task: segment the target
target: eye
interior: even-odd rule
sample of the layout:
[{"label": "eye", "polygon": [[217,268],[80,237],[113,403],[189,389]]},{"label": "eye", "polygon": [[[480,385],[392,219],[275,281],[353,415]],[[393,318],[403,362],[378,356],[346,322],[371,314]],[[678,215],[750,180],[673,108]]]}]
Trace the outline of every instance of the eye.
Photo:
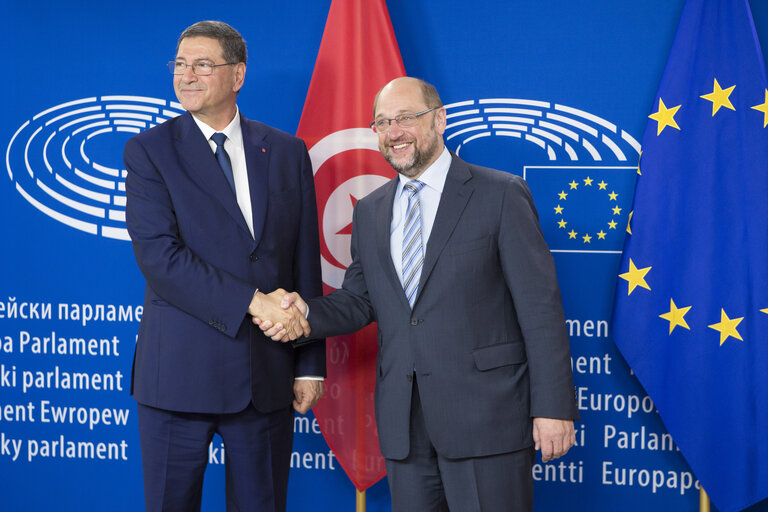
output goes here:
[{"label": "eye", "polygon": [[212,70],[212,65],[209,63],[203,62],[201,63],[197,63],[196,66],[199,71],[203,72],[207,72]]},{"label": "eye", "polygon": [[415,118],[416,117],[412,114],[408,113],[409,114],[403,114],[397,117],[397,122],[400,123],[408,123],[412,122]]},{"label": "eye", "polygon": [[187,66],[186,63],[182,62],[175,62],[174,65],[175,70],[178,71],[185,71]]},{"label": "eye", "polygon": [[379,130],[386,130],[386,129],[389,125],[389,121],[386,119],[380,119],[375,122],[375,127]]}]

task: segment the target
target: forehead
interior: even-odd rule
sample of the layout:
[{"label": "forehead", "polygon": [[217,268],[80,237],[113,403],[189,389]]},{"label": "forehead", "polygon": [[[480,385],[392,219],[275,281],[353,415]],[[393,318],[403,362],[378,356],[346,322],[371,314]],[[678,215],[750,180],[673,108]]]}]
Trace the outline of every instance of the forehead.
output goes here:
[{"label": "forehead", "polygon": [[223,55],[222,48],[218,40],[212,38],[195,36],[182,39],[178,48],[177,57],[182,57],[192,59],[207,59],[212,60]]},{"label": "forehead", "polygon": [[418,84],[408,83],[396,83],[391,84],[381,91],[376,107],[376,115],[387,116],[396,115],[403,112],[417,112],[427,109],[421,88]]}]

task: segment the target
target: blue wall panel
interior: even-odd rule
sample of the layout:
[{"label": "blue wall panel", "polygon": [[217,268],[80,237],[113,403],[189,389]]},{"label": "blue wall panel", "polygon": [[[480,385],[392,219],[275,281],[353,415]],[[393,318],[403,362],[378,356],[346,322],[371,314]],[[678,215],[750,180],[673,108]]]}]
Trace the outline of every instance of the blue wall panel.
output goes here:
[{"label": "blue wall panel", "polygon": [[[143,503],[135,405],[129,394],[131,362],[137,329],[136,310],[143,300],[143,283],[128,242],[121,239],[120,187],[95,200],[82,191],[99,189],[87,177],[121,182],[122,146],[132,132],[117,129],[143,129],[177,108],[165,62],[173,58],[177,35],[199,19],[221,19],[241,30],[249,45],[248,74],[238,104],[245,115],[295,134],[331,1],[233,2],[227,8],[198,0],[119,4],[88,2],[6,2],[0,20],[4,66],[4,113],[0,126],[5,171],[0,179],[0,397],[0,507],[4,510],[141,510]],[[666,433],[657,413],[607,335],[623,230],[629,209],[639,145],[683,5],[682,0],[503,2],[388,0],[388,7],[407,72],[435,83],[449,109],[448,146],[467,160],[526,176],[557,264],[571,336],[577,394],[583,421],[577,424],[577,445],[564,459],[536,467],[536,511],[697,510],[695,479]],[[353,510],[354,490],[308,415],[308,421],[297,419],[289,510]],[[223,471],[219,438],[213,443],[204,496],[204,510],[223,510]],[[391,509],[385,481],[368,490],[368,511],[379,512]],[[561,190],[570,194],[566,219],[579,237],[570,238],[554,213]],[[768,8],[764,2],[752,2],[759,36],[768,42]],[[613,200],[584,184],[587,178],[606,182],[617,197]],[[76,205],[63,203],[61,197],[104,209],[103,220]],[[571,147],[578,159],[568,157],[563,128],[579,134]],[[521,124],[492,117],[528,118],[528,131],[498,125]],[[90,352],[74,354],[78,338],[96,340]],[[102,112],[120,114],[112,117],[67,123]],[[78,132],[78,127],[101,121],[107,123]],[[45,337],[66,340],[45,345]],[[594,154],[582,141],[593,141]],[[87,381],[91,389],[74,389]],[[126,114],[151,115],[148,120]],[[503,108],[529,111],[514,114]]]}]

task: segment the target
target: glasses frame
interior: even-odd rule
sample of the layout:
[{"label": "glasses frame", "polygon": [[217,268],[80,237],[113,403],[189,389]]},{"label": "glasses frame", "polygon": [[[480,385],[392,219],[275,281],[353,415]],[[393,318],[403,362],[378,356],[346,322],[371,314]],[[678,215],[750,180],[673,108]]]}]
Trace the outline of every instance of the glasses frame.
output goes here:
[{"label": "glasses frame", "polygon": [[[199,76],[209,76],[213,74],[215,68],[232,65],[236,65],[238,63],[232,62],[220,64],[198,63],[188,64],[183,62],[173,61],[169,61],[167,66],[171,73],[175,76],[180,76],[186,73],[187,68],[191,68],[194,75]],[[211,67],[211,73],[205,74],[201,74],[196,71],[197,66],[201,65],[205,65]],[[177,65],[184,65],[184,71],[181,73],[176,73],[175,69]]]},{"label": "glasses frame", "polygon": [[[393,118],[381,118],[373,120],[369,125],[372,130],[377,133],[383,133],[387,132],[391,128],[391,124],[393,121],[402,128],[406,128],[410,126],[403,126],[399,120],[406,116],[412,116],[414,120],[426,114],[441,107],[436,106],[416,113],[406,112],[399,115]],[[376,125],[383,121],[388,121],[387,128],[384,130],[378,130]]]}]

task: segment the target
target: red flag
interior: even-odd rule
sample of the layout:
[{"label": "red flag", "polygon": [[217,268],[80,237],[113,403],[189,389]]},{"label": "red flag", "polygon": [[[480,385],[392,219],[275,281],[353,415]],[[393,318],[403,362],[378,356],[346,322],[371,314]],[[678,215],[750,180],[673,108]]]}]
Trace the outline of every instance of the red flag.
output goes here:
[{"label": "red flag", "polygon": [[[330,10],[297,134],[306,141],[314,169],[321,238],[322,268],[325,293],[341,286],[345,269],[351,261],[350,244],[352,213],[355,202],[394,176],[394,172],[379,153],[376,134],[369,128],[375,94],[389,81],[405,74],[402,61],[384,0],[333,0]],[[356,488],[363,491],[385,476],[384,461],[380,454],[373,405],[376,352],[376,326],[371,325],[356,334],[329,339],[327,345],[328,376],[325,397],[313,408],[325,439]]]}]

